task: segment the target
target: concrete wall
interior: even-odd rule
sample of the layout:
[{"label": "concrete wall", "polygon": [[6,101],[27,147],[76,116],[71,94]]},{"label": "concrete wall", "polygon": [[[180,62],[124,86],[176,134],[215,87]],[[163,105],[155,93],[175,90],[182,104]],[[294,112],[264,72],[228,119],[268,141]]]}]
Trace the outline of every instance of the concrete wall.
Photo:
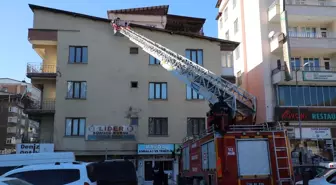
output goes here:
[{"label": "concrete wall", "polygon": [[[137,47],[125,37],[114,37],[112,27],[108,23],[40,11],[35,11],[34,20],[34,28],[72,30],[74,31],[58,31],[57,64],[62,75],[56,79],[56,111],[54,121],[54,139],[56,150],[92,151],[108,149],[116,154],[118,151],[135,150],[135,143],[124,141],[87,141],[82,137],[65,137],[65,117],[87,117],[87,126],[92,124],[121,125],[129,125],[129,120],[125,118],[125,112],[131,106],[140,110],[139,119],[138,143],[180,143],[186,134],[187,128],[187,117],[205,117],[208,110],[208,103],[202,100],[186,101],[186,86],[160,66],[149,66],[149,55],[139,48],[139,54],[133,55],[129,54],[129,47]],[[198,39],[141,29],[136,29],[136,31],[165,46],[183,55],[185,54],[185,49],[203,49],[204,67],[217,74],[221,74],[221,57],[218,43],[205,40]],[[66,100],[67,80],[82,80],[87,81],[87,100]],[[148,117],[168,117],[168,137],[148,137]],[[148,101],[148,82],[168,82],[168,101]],[[88,46],[88,64],[68,64],[68,45],[83,45]],[[130,81],[138,81],[139,88],[130,89]]]}]

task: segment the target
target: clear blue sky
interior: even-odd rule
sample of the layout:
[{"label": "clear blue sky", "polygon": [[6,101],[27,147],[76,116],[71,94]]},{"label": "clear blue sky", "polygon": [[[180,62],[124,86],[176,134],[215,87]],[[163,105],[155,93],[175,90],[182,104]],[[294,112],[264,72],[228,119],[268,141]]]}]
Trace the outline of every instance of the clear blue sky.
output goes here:
[{"label": "clear blue sky", "polygon": [[168,13],[173,14],[205,18],[207,19],[204,28],[205,35],[215,37],[217,37],[217,23],[215,19],[218,10],[215,8],[216,0],[203,1],[199,0],[29,0],[5,0],[1,2],[0,21],[1,21],[0,38],[0,78],[6,77],[21,80],[31,81],[25,77],[26,68],[26,64],[32,62],[40,62],[41,58],[35,53],[27,39],[28,28],[32,28],[33,18],[33,14],[27,4],[32,4],[50,7],[70,11],[106,18],[107,16],[107,10],[159,5],[170,5]]}]

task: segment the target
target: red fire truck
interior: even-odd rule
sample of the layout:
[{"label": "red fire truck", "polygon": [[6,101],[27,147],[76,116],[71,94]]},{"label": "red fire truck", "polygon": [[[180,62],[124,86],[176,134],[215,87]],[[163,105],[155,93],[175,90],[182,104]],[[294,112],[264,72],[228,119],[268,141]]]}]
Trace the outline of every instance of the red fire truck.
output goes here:
[{"label": "red fire truck", "polygon": [[293,184],[293,174],[286,132],[280,123],[271,123],[248,125],[245,123],[234,123],[234,119],[230,119],[230,112],[225,104],[216,110],[212,109],[208,115],[207,129],[203,134],[185,138],[182,145],[180,163],[180,174],[183,184],[187,184],[228,185],[289,185]]}]

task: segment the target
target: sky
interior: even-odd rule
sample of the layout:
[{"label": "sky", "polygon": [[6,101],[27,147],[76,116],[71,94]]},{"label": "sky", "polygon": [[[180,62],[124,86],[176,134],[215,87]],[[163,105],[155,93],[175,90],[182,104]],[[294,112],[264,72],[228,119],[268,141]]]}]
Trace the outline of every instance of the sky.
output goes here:
[{"label": "sky", "polygon": [[207,18],[203,29],[206,36],[217,37],[217,23],[215,19],[218,9],[215,8],[216,0],[203,1],[199,0],[29,0],[1,0],[0,22],[1,26],[0,33],[1,37],[0,38],[0,78],[12,78],[18,80],[25,80],[30,83],[30,81],[26,76],[26,67],[27,63],[40,63],[42,60],[32,48],[32,46],[28,41],[28,28],[32,28],[33,22],[33,13],[28,6],[28,4],[32,4],[70,11],[100,17],[107,18],[107,10],[121,9],[148,6],[169,5],[169,14],[174,14],[194,17]]}]

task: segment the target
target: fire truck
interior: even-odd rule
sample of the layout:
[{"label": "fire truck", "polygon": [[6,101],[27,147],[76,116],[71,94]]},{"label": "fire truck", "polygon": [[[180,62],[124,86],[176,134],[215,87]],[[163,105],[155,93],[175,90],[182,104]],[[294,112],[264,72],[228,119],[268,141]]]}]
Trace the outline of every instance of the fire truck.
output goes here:
[{"label": "fire truck", "polygon": [[114,35],[127,37],[132,42],[139,46],[146,52],[160,61],[160,65],[209,101],[210,106],[210,110],[207,114],[207,128],[203,134],[184,139],[181,149],[180,166],[180,177],[184,180],[184,184],[231,185],[289,185],[293,184],[293,175],[288,148],[287,134],[280,123],[273,123],[255,124],[256,108],[256,97],[246,91],[181,55],[155,42],[131,29],[132,24],[117,18],[110,22],[114,29]]}]

